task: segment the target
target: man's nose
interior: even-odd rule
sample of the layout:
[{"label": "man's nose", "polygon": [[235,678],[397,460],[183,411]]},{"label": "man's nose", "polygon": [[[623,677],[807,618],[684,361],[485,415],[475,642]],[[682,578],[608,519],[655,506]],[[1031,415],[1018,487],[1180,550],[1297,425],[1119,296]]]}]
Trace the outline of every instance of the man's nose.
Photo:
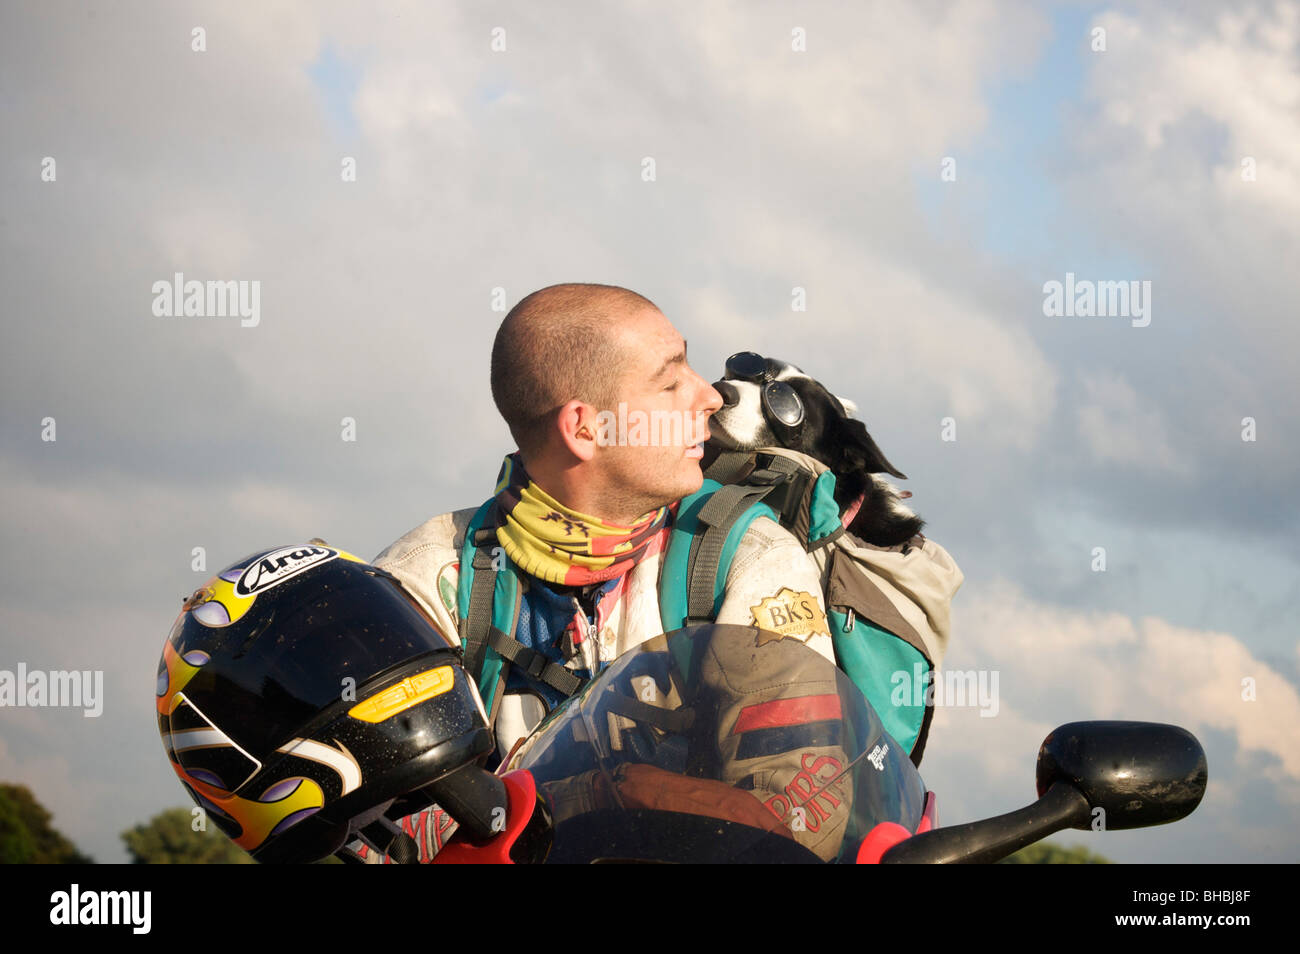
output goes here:
[{"label": "man's nose", "polygon": [[707,383],[701,377],[699,379],[704,391],[702,400],[704,401],[702,410],[710,415],[721,409],[724,405],[724,401],[723,397],[715,387]]}]

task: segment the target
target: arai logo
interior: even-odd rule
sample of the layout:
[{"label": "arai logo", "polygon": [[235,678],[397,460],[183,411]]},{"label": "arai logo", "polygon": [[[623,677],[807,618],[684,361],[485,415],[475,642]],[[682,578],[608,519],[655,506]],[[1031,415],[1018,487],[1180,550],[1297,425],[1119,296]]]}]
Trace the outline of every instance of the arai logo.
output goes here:
[{"label": "arai logo", "polygon": [[235,593],[240,596],[250,596],[295,576],[318,564],[331,560],[338,556],[338,551],[326,547],[310,546],[284,548],[270,552],[249,565],[242,573],[235,586]]}]

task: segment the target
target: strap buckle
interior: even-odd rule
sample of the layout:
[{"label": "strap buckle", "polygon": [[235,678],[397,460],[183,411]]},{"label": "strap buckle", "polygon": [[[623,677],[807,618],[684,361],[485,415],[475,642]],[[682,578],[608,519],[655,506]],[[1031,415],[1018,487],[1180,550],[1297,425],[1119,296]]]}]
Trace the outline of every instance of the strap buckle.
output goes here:
[{"label": "strap buckle", "polygon": [[547,666],[549,661],[542,653],[526,648],[520,654],[521,657],[527,654],[528,658],[524,670],[529,677],[535,679],[540,679]]}]

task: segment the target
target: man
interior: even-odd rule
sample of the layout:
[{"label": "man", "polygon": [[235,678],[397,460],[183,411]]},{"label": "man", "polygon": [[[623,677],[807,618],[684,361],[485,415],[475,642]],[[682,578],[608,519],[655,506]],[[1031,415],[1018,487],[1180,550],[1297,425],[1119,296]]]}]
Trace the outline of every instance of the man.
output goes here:
[{"label": "man", "polygon": [[[566,284],[547,287],[525,297],[506,316],[495,339],[491,364],[492,395],[519,449],[503,466],[493,499],[480,508],[437,515],[394,542],[373,561],[402,580],[449,633],[467,634],[461,610],[470,604],[461,576],[480,536],[492,545],[493,565],[472,572],[494,574],[498,609],[518,583],[515,609],[502,618],[492,646],[476,658],[501,665],[500,689],[486,693],[502,758],[560,701],[619,654],[661,633],[660,598],[662,559],[677,501],[702,487],[701,456],[710,416],[723,405],[718,392],[689,367],[683,337],[652,302],[629,290],[607,285]],[[776,522],[760,515],[747,527],[731,564],[717,622],[754,625],[756,612],[779,599],[805,608],[784,631],[834,660],[818,572],[797,540]]]}]

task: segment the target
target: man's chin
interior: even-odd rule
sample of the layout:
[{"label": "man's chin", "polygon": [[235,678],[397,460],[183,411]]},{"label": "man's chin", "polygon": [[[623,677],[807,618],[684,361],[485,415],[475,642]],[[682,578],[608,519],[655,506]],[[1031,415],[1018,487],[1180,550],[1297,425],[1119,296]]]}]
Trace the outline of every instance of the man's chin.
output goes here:
[{"label": "man's chin", "polygon": [[683,485],[686,489],[674,499],[680,499],[696,492],[700,490],[704,481],[703,472],[702,461],[692,461],[691,475],[683,478]]},{"label": "man's chin", "polygon": [[670,493],[659,506],[666,506],[676,502],[700,490],[704,480],[703,473],[699,466],[698,461],[689,461],[693,465],[688,471],[685,467],[680,471],[673,483]]}]

